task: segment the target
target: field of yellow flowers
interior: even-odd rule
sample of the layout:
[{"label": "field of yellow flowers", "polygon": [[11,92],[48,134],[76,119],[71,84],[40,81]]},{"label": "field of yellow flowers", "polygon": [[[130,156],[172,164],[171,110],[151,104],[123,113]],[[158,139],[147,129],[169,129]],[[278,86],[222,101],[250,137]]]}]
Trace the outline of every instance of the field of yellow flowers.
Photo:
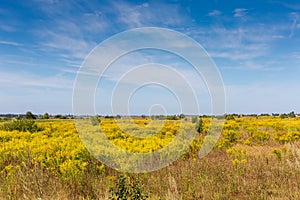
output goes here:
[{"label": "field of yellow flowers", "polygon": [[[234,116],[225,120],[221,136],[218,140],[212,152],[202,159],[197,158],[200,147],[208,134],[211,118],[207,117],[201,117],[201,133],[196,132],[200,117],[187,117],[181,120],[162,120],[137,117],[133,119],[123,118],[117,120],[109,118],[97,118],[96,123],[92,122],[87,126],[83,124],[80,128],[85,131],[78,134],[78,124],[71,119],[60,119],[36,120],[25,123],[32,129],[15,129],[10,127],[13,122],[15,127],[24,122],[16,122],[12,120],[0,123],[0,199],[117,199],[121,199],[119,191],[123,191],[129,186],[127,193],[145,194],[143,199],[300,199],[300,117],[258,116]],[[96,134],[99,127],[112,144],[124,150],[134,153],[147,153],[157,151],[168,145],[182,132],[189,131],[194,133],[195,137],[182,156],[167,167],[154,172],[134,174],[130,173],[122,173],[105,165],[93,156],[102,154],[107,155],[115,153],[96,142],[101,141],[101,136]],[[127,198],[134,199],[140,199],[133,196]],[[92,156],[88,149],[94,151]]]}]

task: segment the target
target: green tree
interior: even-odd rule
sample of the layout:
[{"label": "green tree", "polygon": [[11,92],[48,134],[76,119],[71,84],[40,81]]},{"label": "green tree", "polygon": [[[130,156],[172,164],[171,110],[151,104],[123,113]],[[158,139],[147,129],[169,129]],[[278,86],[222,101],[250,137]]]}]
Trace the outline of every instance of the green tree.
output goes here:
[{"label": "green tree", "polygon": [[91,117],[91,122],[93,126],[95,126],[99,125],[100,121],[99,116],[97,115]]},{"label": "green tree", "polygon": [[50,116],[47,112],[43,115],[43,119],[49,119],[50,117]]},{"label": "green tree", "polygon": [[121,115],[116,115],[116,119],[121,119]]},{"label": "green tree", "polygon": [[185,117],[185,116],[182,112],[179,116],[180,119],[184,119]]},{"label": "green tree", "polygon": [[165,119],[170,120],[178,120],[179,118],[175,115],[171,116],[167,116],[167,118]]},{"label": "green tree", "polygon": [[192,123],[196,123],[197,122],[199,117],[197,116],[193,116],[192,119]]},{"label": "green tree", "polygon": [[230,114],[228,115],[226,115],[225,119],[228,120],[234,120],[234,118],[235,120],[234,115]]},{"label": "green tree", "polygon": [[294,112],[291,112],[287,115],[291,118],[295,118],[296,116]]},{"label": "green tree", "polygon": [[198,123],[196,125],[196,130],[198,133],[202,133],[203,132],[203,128],[204,124],[202,118],[199,118]]},{"label": "green tree", "polygon": [[25,118],[28,119],[36,119],[36,118],[35,114],[34,116],[32,112],[28,111],[27,113],[26,111]]},{"label": "green tree", "polygon": [[55,119],[63,119],[63,116],[61,114],[57,114],[53,116]]},{"label": "green tree", "polygon": [[288,115],[284,113],[285,114],[280,114],[279,118],[280,117],[282,119],[289,117],[288,116]]}]

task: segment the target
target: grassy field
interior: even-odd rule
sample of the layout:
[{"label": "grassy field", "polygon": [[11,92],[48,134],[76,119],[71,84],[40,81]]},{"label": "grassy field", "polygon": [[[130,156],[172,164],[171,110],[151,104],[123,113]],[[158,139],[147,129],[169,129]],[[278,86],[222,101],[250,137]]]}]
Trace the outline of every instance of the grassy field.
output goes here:
[{"label": "grassy field", "polygon": [[[73,119],[62,120],[8,121],[0,123],[0,199],[145,199],[278,199],[300,199],[300,117],[247,116],[241,117],[234,116],[226,119],[221,135],[212,152],[202,159],[198,159],[198,152],[204,140],[207,136],[211,120],[202,116],[200,134],[195,131],[200,122],[198,118],[187,117],[182,120],[152,120],[148,118],[122,119],[117,120],[104,118],[92,122],[85,133],[78,134]],[[124,173],[108,167],[93,157],[86,148],[81,139],[86,140],[89,134],[95,134],[95,129],[99,128],[100,123],[102,131],[113,144],[127,151],[137,153],[145,153],[159,150],[170,143],[182,131],[192,131],[196,133],[196,137],[183,155],[179,159],[168,166],[157,171],[146,173]],[[89,145],[98,146],[92,139]],[[106,149],[98,147],[97,151],[102,152]],[[144,136],[144,139],[136,138],[135,135]]]}]

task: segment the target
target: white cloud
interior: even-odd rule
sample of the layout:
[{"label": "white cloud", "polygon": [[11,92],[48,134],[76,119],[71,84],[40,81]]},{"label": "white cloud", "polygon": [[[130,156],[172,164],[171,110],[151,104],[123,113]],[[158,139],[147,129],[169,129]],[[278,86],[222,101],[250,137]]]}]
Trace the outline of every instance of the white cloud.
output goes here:
[{"label": "white cloud", "polygon": [[[167,52],[156,50],[158,51],[143,51],[142,52],[136,51],[127,54],[119,58],[112,63],[104,72],[101,76],[106,81],[111,81],[111,83],[115,83],[119,81],[121,77],[129,72],[133,69],[138,66],[142,66],[146,64],[151,64],[156,65],[156,63],[165,65],[170,67],[175,70],[193,85],[193,88],[196,88],[198,92],[202,92],[205,87],[201,75],[197,74],[196,70],[191,65],[184,61],[179,57],[175,55],[166,53]],[[103,59],[99,56],[95,56],[95,59],[91,60],[89,59],[88,63],[86,67],[80,71],[77,71],[73,69],[63,69],[64,72],[76,74],[79,73],[83,75],[87,75],[92,77],[99,76],[100,67],[98,69],[97,66],[101,66],[102,66],[101,62]],[[181,89],[181,82],[173,80],[169,77],[165,77],[165,79],[172,80],[172,84]],[[146,73],[147,76],[156,76],[160,73],[154,70],[148,74]],[[124,81],[127,83],[134,83],[136,80]],[[136,76],[138,80],[143,79],[143,77]],[[174,46],[183,45],[179,43]],[[89,66],[94,66],[96,67],[87,67]],[[158,69],[154,67],[153,69]]]},{"label": "white cloud", "polygon": [[282,35],[281,35],[273,35],[272,38],[275,39],[282,39],[286,37]]},{"label": "white cloud", "polygon": [[292,20],[292,24],[290,29],[290,33],[289,37],[292,38],[294,35],[295,31],[297,28],[299,24],[298,23],[300,17],[299,13],[295,12],[290,13],[289,15]]},{"label": "white cloud", "polygon": [[279,67],[271,66],[275,63],[271,62],[256,62],[253,60],[248,60],[241,63],[237,66],[227,66],[221,67],[225,69],[236,70],[248,70],[265,71],[271,71],[275,72],[282,71],[286,69],[285,67]]},{"label": "white cloud", "polygon": [[0,24],[0,29],[6,32],[12,32],[16,30],[16,28],[12,26],[4,24]]},{"label": "white cloud", "polygon": [[288,8],[295,10],[300,10],[300,4],[295,2],[292,3],[294,4],[290,3],[278,1],[275,1],[275,2],[283,5]]},{"label": "white cloud", "polygon": [[208,16],[218,16],[222,14],[222,12],[218,10],[214,10],[210,12],[209,11]]},{"label": "white cloud", "polygon": [[36,87],[50,88],[65,89],[71,89],[73,86],[73,80],[70,79],[66,77],[60,76],[62,75],[50,76],[46,77],[37,75],[31,73],[23,72],[13,72],[15,73],[9,72],[0,72],[0,80],[1,86],[12,87],[21,87],[25,86]]},{"label": "white cloud", "polygon": [[289,57],[293,58],[300,59],[300,52],[296,52],[292,53],[293,54]]},{"label": "white cloud", "polygon": [[239,27],[226,27],[222,25],[216,25],[204,28],[198,27],[194,29],[188,29],[187,33],[198,41],[208,52],[212,56],[216,58],[224,58],[236,61],[241,60],[243,61],[251,59],[258,58],[268,55],[273,50],[271,45],[276,44],[276,40],[282,40],[288,36],[284,36],[289,28],[286,24],[276,24],[276,26],[273,24],[245,24],[240,25]]},{"label": "white cloud", "polygon": [[222,51],[224,52],[213,51],[209,52],[209,55],[214,58],[224,58],[234,60],[246,60],[256,58],[264,55],[266,53],[260,52],[254,52],[256,51],[250,52],[242,52],[238,50],[236,51],[231,50],[229,51]]},{"label": "white cloud", "polygon": [[234,11],[234,17],[242,17],[246,15],[247,14],[247,10],[249,9],[241,8],[236,8]]},{"label": "white cloud", "polygon": [[5,45],[19,46],[23,45],[20,43],[9,41],[2,41],[4,40],[0,41],[0,44]]},{"label": "white cloud", "polygon": [[76,38],[66,34],[62,34],[49,31],[47,32],[43,32],[42,34],[45,39],[45,41],[40,44],[45,48],[40,49],[47,52],[51,52],[63,58],[69,58],[81,59],[85,58],[88,54],[96,45],[96,43],[92,42],[88,42],[81,38]]},{"label": "white cloud", "polygon": [[130,28],[135,28],[145,26],[167,26],[186,25],[186,23],[193,21],[189,16],[179,5],[173,4],[168,4],[159,2],[151,3],[147,3],[136,5],[127,2],[121,1],[116,1],[112,3],[112,5],[116,11],[117,15],[119,21],[125,25]]},{"label": "white cloud", "polygon": [[85,8],[73,0],[61,2],[56,0],[50,0],[45,2],[43,1],[37,0],[37,7],[53,20],[46,21],[47,25],[44,29],[35,30],[31,31],[39,38],[40,50],[53,54],[59,57],[68,64],[74,65],[74,60],[80,60],[79,62],[75,62],[75,66],[79,64],[97,44],[94,39],[97,38],[98,42],[104,38],[98,38],[108,31],[110,20],[100,8],[98,4],[94,6],[93,2],[86,2]]}]

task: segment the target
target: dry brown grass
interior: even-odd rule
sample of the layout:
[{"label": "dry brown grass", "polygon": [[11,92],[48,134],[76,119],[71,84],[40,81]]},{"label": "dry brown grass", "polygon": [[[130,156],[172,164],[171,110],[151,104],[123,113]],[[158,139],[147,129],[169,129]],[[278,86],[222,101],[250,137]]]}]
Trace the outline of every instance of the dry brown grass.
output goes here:
[{"label": "dry brown grass", "polygon": [[[134,178],[139,178],[145,186],[145,191],[150,192],[150,199],[183,199],[187,200],[191,199],[300,199],[300,171],[292,155],[286,155],[285,159],[279,160],[273,155],[271,147],[258,147],[238,146],[245,149],[250,156],[246,163],[235,166],[230,158],[224,150],[217,150],[209,154],[206,158],[199,160],[181,160],[168,167],[155,172],[142,174],[131,174],[130,176]],[[85,181],[78,183],[63,182],[40,169],[36,168],[35,172],[27,174],[21,171],[16,173],[13,180],[1,175],[1,199],[36,199],[40,198],[45,199],[108,199],[109,194],[108,189],[114,182],[119,173],[113,170],[109,169],[105,175],[101,176],[96,176],[87,173]],[[7,181],[11,181],[9,185]]]}]

